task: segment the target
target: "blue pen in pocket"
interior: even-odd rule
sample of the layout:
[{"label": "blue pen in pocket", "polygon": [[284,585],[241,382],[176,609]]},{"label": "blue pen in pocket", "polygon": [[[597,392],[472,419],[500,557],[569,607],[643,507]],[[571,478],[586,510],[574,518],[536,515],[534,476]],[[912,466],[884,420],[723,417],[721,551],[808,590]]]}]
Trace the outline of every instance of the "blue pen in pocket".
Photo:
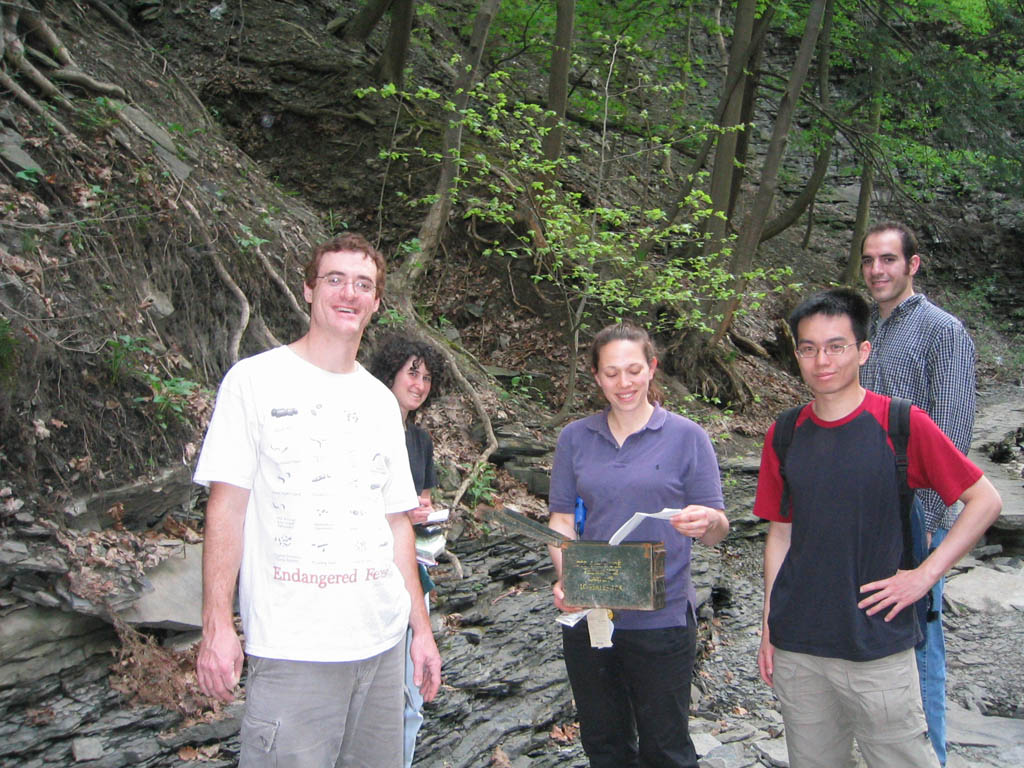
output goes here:
[{"label": "blue pen in pocket", "polygon": [[576,497],[574,512],[574,525],[577,536],[577,539],[582,539],[587,514],[587,510],[583,500],[580,496]]}]

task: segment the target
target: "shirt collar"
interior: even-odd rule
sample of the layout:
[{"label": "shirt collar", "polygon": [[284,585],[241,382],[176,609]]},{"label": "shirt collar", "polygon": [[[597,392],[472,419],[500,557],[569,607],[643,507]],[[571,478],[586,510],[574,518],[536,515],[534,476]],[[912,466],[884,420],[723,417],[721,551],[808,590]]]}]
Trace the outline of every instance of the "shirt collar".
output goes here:
[{"label": "shirt collar", "polygon": [[871,325],[876,326],[884,322],[888,322],[894,319],[898,319],[914,310],[925,298],[924,294],[920,293],[914,293],[894,308],[887,318],[882,319],[877,303],[872,306],[871,315]]},{"label": "shirt collar", "polygon": [[[616,445],[617,444],[610,431],[607,417],[611,407],[607,407],[602,411],[595,414],[586,421],[587,428],[601,435]],[[635,434],[638,434],[646,430],[658,430],[663,426],[667,419],[668,412],[659,404],[655,403],[653,413],[645,426]]]}]

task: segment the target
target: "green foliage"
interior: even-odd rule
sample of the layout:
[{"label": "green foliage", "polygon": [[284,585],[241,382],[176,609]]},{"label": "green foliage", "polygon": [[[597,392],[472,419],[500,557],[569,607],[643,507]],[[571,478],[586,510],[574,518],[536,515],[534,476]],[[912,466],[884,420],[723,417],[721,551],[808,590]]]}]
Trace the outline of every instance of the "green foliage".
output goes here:
[{"label": "green foliage", "polygon": [[250,227],[243,224],[240,227],[242,231],[242,236],[236,237],[236,241],[243,250],[255,249],[270,241],[255,234]]},{"label": "green foliage", "polygon": [[138,375],[141,371],[145,356],[152,356],[153,352],[144,337],[134,337],[129,334],[121,334],[107,340],[104,344],[105,355],[111,383],[116,383],[123,380],[126,375]]},{"label": "green foliage", "polygon": [[[929,202],[937,192],[969,194],[982,189],[1014,193],[1024,189],[1024,161],[1019,150],[1024,116],[1024,63],[1019,54],[1024,25],[1020,4],[999,0],[926,0],[917,4],[888,6],[882,22],[864,17],[858,7],[844,7],[837,16],[833,39],[832,65],[844,73],[844,91],[850,99],[839,105],[840,111],[851,110],[855,120],[865,118],[871,106],[868,81],[873,71],[882,71],[882,125],[877,147],[861,147],[862,152],[871,151],[877,165],[918,202]],[[879,52],[866,59],[865,51]]]},{"label": "green foliage", "polygon": [[465,493],[464,498],[468,506],[475,509],[480,503],[492,504],[494,495],[496,491],[494,484],[496,477],[496,469],[493,464],[484,462],[477,466],[477,472]]},{"label": "green foliage", "polygon": [[86,102],[83,106],[79,106],[75,114],[75,118],[79,127],[88,132],[95,133],[101,133],[107,131],[119,123],[118,113],[126,106],[122,102],[103,96],[98,96]]},{"label": "green foliage", "polygon": [[511,377],[508,390],[502,393],[502,399],[507,399],[513,397],[520,398],[526,400],[543,400],[543,392],[533,384],[534,377],[530,374],[521,374]]},{"label": "green foliage", "polygon": [[340,214],[336,212],[332,207],[323,215],[322,220],[325,228],[330,235],[335,235],[347,230],[349,226],[347,221],[342,218]]},{"label": "green foliage", "polygon": [[385,327],[402,327],[405,323],[405,318],[399,310],[391,307],[388,307],[380,311],[376,319],[376,324]]},{"label": "green foliage", "polygon": [[15,174],[15,178],[26,181],[31,184],[34,185],[38,183],[41,170],[37,168],[30,168],[20,171]]},{"label": "green foliage", "polygon": [[163,429],[167,429],[169,421],[173,420],[181,424],[188,424],[186,409],[189,397],[199,386],[196,382],[179,377],[169,377],[165,378],[149,372],[143,372],[140,377],[151,389],[151,396],[135,398],[136,402],[148,402],[153,405],[156,423]]},{"label": "green foliage", "polygon": [[19,349],[18,341],[14,334],[9,320],[0,316],[0,388],[9,389],[14,380],[15,373],[18,367]]},{"label": "green foliage", "polygon": [[[530,262],[534,280],[554,288],[573,327],[587,326],[590,316],[642,318],[655,305],[671,304],[671,328],[708,330],[714,319],[704,316],[707,305],[732,297],[734,278],[719,259],[706,259],[692,255],[700,252],[702,222],[712,214],[707,196],[697,189],[681,204],[681,212],[671,223],[667,211],[646,201],[671,199],[675,180],[664,168],[669,141],[649,132],[614,156],[603,146],[591,147],[585,134],[568,125],[565,145],[581,147],[580,154],[563,153],[555,162],[545,158],[542,144],[550,124],[550,114],[537,105],[515,99],[509,72],[497,71],[482,80],[472,91],[468,107],[461,114],[463,141],[453,202],[459,203],[465,216],[492,225],[486,231],[499,233],[484,248],[484,255]],[[394,100],[398,109],[415,108],[416,112],[451,108],[437,92],[423,86],[405,93],[390,86],[359,89],[358,96]],[[380,156],[394,162],[440,162],[440,155],[417,140],[408,145],[384,147]],[[600,167],[598,188],[576,189],[561,181],[585,157]],[[605,38],[606,65],[612,74],[620,64],[626,66],[633,47],[629,40]],[[604,192],[611,180],[644,187],[646,193],[638,200],[621,205]],[[424,206],[433,202],[433,196],[409,201],[409,205]],[[521,224],[524,209],[536,226],[527,230]],[[770,278],[773,274],[759,269],[747,278]],[[606,105],[611,108],[615,99],[609,94]],[[418,243],[409,243],[407,248],[418,251]]]}]

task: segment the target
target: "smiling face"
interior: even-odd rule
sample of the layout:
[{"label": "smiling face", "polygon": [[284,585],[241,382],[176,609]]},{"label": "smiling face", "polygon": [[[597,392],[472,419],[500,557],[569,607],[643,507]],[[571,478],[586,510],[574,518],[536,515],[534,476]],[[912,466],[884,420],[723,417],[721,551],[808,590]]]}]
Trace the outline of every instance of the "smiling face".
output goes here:
[{"label": "smiling face", "polygon": [[[798,348],[805,345],[815,347],[818,353],[810,357],[796,357],[803,379],[816,398],[820,396],[839,396],[859,389],[859,369],[866,361],[870,352],[870,343],[866,341],[857,345],[850,315],[829,315],[818,313],[806,317],[799,322],[796,343]],[[831,345],[849,345],[840,353],[829,357],[824,350]]]},{"label": "smiling face", "polygon": [[657,358],[647,360],[642,343],[628,340],[614,340],[602,346],[599,353],[597,367],[593,372],[596,382],[615,413],[626,413],[646,408],[648,404],[648,391],[657,366]]},{"label": "smiling face", "polygon": [[432,379],[431,374],[425,362],[422,358],[411,356],[403,365],[396,374],[391,389],[397,399],[404,419],[410,412],[418,410],[424,403],[430,394]]},{"label": "smiling face", "polygon": [[[373,314],[379,306],[379,300],[374,290],[366,293],[357,290],[355,282],[366,281],[374,285],[377,272],[376,266],[372,259],[362,253],[353,251],[336,251],[323,254],[319,266],[319,272],[312,285],[304,285],[304,298],[310,305],[311,331],[360,337]],[[340,284],[336,286],[329,285],[327,277],[338,276]]]},{"label": "smiling face", "polygon": [[901,234],[896,230],[885,230],[868,235],[865,239],[862,251],[862,274],[868,288],[878,305],[883,317],[887,317],[890,312],[904,300],[913,294],[913,277],[917,272],[920,265],[920,257],[916,254],[904,255]]}]

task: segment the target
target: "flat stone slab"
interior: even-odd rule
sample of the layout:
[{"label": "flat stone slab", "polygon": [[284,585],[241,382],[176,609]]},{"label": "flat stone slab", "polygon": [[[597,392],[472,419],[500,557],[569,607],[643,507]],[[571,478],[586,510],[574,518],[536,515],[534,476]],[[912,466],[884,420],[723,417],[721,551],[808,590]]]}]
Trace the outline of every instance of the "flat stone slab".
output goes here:
[{"label": "flat stone slab", "polygon": [[201,628],[202,584],[202,544],[184,545],[184,557],[176,556],[167,558],[145,574],[155,588],[152,592],[146,593],[120,613],[121,618],[131,624],[181,631],[186,631]]},{"label": "flat stone slab", "polygon": [[955,701],[947,701],[947,740],[952,743],[968,746],[982,746],[1003,747],[1011,749],[1018,759],[1010,760],[1007,753],[1003,752],[1003,757],[1007,759],[1006,766],[1015,765],[1024,765],[1024,719],[1020,719],[985,715],[962,708]]},{"label": "flat stone slab", "polygon": [[1019,402],[1007,401],[984,406],[979,412],[973,431],[972,448],[969,456],[985,473],[999,492],[1003,501],[1003,512],[993,527],[1007,530],[1024,530],[1024,483],[1018,473],[1010,465],[993,463],[981,449],[985,445],[1003,441],[1020,426],[1024,425],[1024,400]]},{"label": "flat stone slab", "polygon": [[1011,573],[986,567],[977,567],[947,580],[944,593],[945,599],[956,607],[981,612],[997,612],[1017,610],[1024,611],[1024,569]]}]

